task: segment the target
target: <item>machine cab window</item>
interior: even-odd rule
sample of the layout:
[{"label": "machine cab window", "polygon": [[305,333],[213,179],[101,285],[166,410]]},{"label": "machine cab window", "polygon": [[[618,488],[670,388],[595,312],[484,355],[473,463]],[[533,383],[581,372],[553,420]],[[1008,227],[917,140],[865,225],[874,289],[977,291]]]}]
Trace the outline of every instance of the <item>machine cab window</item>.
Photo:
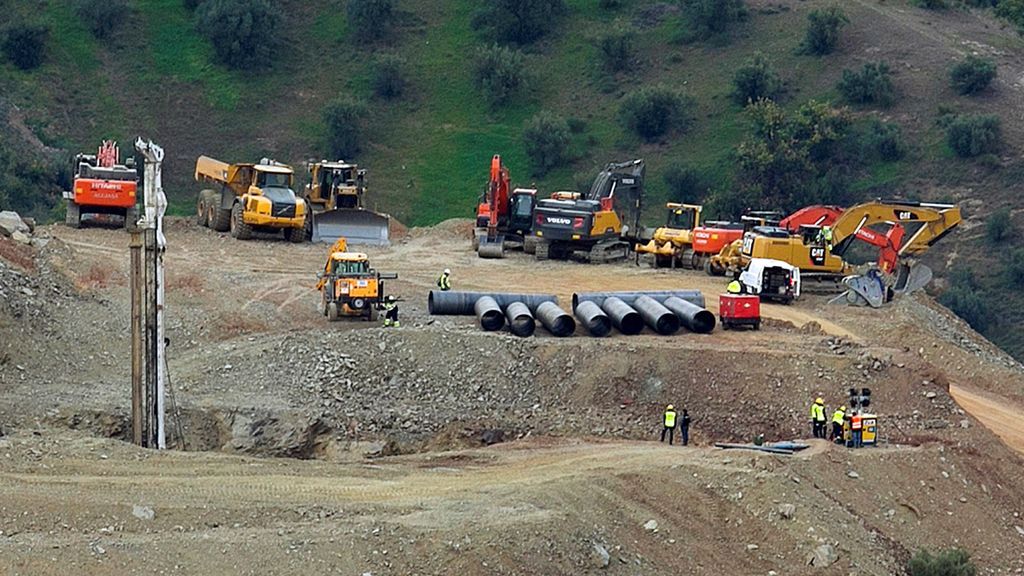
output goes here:
[{"label": "machine cab window", "polygon": [[695,217],[695,213],[693,210],[684,208],[673,208],[669,212],[666,226],[669,228],[685,230],[693,229],[696,225],[694,221]]},{"label": "machine cab window", "polygon": [[334,275],[349,275],[368,274],[370,273],[369,262],[365,261],[353,261],[335,260],[332,261],[330,273]]}]

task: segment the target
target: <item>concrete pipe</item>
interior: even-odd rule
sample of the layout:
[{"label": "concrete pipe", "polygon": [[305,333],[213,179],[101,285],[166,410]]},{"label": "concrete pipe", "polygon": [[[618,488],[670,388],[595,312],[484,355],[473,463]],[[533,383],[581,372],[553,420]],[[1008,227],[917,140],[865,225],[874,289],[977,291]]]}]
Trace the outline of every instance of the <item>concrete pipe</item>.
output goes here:
[{"label": "concrete pipe", "polygon": [[523,302],[534,314],[538,305],[543,302],[550,302],[557,303],[557,297],[553,295],[539,294],[512,294],[430,290],[428,297],[428,310],[431,315],[471,315],[475,313],[474,303],[483,296],[491,297],[502,308],[513,302]]},{"label": "concrete pipe", "polygon": [[677,332],[680,326],[680,321],[676,314],[651,297],[646,295],[641,295],[635,299],[632,306],[640,315],[648,326],[661,335],[671,335]]},{"label": "concrete pipe", "polygon": [[496,331],[501,329],[504,325],[505,321],[505,317],[501,309],[498,305],[495,299],[489,296],[484,296],[475,300],[474,309],[481,327],[485,331]]},{"label": "concrete pipe", "polygon": [[615,296],[631,307],[636,298],[641,295],[646,295],[661,303],[668,297],[676,297],[701,307],[705,307],[704,295],[698,290],[678,290],[676,291],[640,291],[618,292],[597,292],[577,293],[573,294],[573,310],[583,301],[592,301],[601,306],[606,298]]},{"label": "concrete pipe", "polygon": [[571,336],[575,331],[576,326],[575,321],[572,317],[553,302],[543,302],[536,308],[536,317],[540,320],[542,324],[553,336],[560,337],[564,337]]},{"label": "concrete pipe", "polygon": [[601,309],[607,314],[615,328],[625,335],[635,335],[640,333],[643,329],[643,321],[639,313],[616,296],[610,296],[602,299]]},{"label": "concrete pipe", "polygon": [[703,334],[712,332],[716,324],[716,319],[714,314],[703,308],[695,305],[688,301],[673,297],[669,297],[662,304],[674,313],[679,319],[681,324],[689,330],[693,332]]},{"label": "concrete pipe", "polygon": [[534,335],[536,322],[533,316],[527,306],[520,302],[513,302],[506,307],[505,314],[510,331],[515,335],[521,337],[528,337]]},{"label": "concrete pipe", "polygon": [[611,330],[611,321],[607,314],[604,313],[598,305],[591,301],[584,301],[577,306],[574,311],[576,317],[593,337],[602,337],[608,335]]}]

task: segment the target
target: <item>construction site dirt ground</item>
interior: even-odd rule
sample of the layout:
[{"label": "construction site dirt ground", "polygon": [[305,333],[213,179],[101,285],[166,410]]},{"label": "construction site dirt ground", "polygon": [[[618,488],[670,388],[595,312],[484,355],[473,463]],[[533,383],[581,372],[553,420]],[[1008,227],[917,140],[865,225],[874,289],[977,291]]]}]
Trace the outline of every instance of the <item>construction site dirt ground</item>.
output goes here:
[{"label": "construction site dirt ground", "polygon": [[[700,288],[713,312],[725,281],[695,271],[655,270],[645,266],[538,262],[519,252],[501,260],[480,260],[471,250],[467,220],[395,234],[392,248],[367,250],[375,268],[400,275],[387,289],[402,296],[400,329],[356,321],[329,323],[320,315],[314,283],[328,246],[295,245],[274,239],[240,242],[181,220],[168,222],[167,291],[168,365],[172,388],[171,443],[182,449],[156,453],[124,443],[129,427],[128,236],[117,229],[45,227],[34,235],[46,245],[31,249],[0,240],[0,574],[579,574],[899,574],[914,551],[958,546],[969,550],[983,575],[1024,573],[1024,424],[1024,369],[923,294],[878,310],[829,306],[825,297],[809,296],[790,306],[765,304],[763,329],[695,334],[552,338],[541,329],[530,339],[480,331],[472,317],[430,317],[425,300],[442,268],[452,268],[455,290],[555,293],[567,309],[573,292]],[[717,441],[807,439],[809,402],[822,395],[831,409],[844,401],[849,387],[870,387],[884,442],[855,452],[817,440],[794,457],[715,449]],[[687,408],[695,420],[688,448],[656,443],[661,411],[668,402]]]}]

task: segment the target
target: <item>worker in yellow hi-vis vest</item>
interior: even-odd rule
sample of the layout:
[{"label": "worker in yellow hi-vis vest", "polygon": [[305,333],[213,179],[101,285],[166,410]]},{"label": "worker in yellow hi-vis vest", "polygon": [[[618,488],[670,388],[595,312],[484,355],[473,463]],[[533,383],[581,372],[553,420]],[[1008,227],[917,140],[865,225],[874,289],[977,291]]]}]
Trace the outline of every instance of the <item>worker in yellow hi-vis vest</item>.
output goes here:
[{"label": "worker in yellow hi-vis vest", "polygon": [[661,442],[664,442],[667,432],[669,444],[672,445],[673,441],[674,433],[676,426],[676,412],[673,405],[669,404],[666,408],[663,418],[663,427],[661,435]]}]

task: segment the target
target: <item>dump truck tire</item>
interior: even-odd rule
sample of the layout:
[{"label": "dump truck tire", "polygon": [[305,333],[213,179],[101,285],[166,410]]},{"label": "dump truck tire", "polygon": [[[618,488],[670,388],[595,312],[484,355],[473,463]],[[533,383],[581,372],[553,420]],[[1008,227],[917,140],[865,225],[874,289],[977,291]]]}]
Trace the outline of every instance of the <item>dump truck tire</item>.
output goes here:
[{"label": "dump truck tire", "polygon": [[81,224],[81,220],[80,207],[72,201],[67,202],[65,221],[66,225],[72,228],[80,228]]},{"label": "dump truck tire", "polygon": [[288,241],[294,243],[303,243],[306,239],[306,232],[304,227],[302,228],[288,228],[284,229],[284,238]]},{"label": "dump truck tire", "polygon": [[209,213],[204,192],[200,193],[197,200],[196,213],[196,224],[201,227],[205,227],[208,226],[208,219]]},{"label": "dump truck tire", "polygon": [[216,192],[210,191],[212,193],[207,203],[209,211],[208,222],[209,227],[218,232],[230,231],[231,213],[231,209],[220,209],[220,203],[219,196]]},{"label": "dump truck tire", "polygon": [[242,203],[236,203],[230,211],[230,233],[232,237],[241,240],[247,240],[252,238],[253,231],[252,227],[244,222],[243,217]]}]

